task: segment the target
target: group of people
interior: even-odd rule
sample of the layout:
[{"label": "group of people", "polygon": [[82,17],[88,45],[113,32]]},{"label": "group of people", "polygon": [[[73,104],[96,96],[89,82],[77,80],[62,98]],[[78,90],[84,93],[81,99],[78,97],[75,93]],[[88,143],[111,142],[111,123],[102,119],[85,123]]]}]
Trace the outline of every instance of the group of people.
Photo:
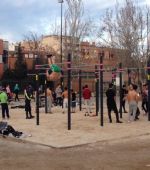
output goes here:
[{"label": "group of people", "polygon": [[9,84],[8,84],[5,86],[1,86],[0,89],[0,99],[2,114],[2,119],[8,118],[8,119],[10,118],[9,111],[8,103],[12,100],[13,95],[14,93],[15,95],[15,101],[17,100],[19,101],[18,95],[19,91],[19,87],[17,83],[16,83],[14,87],[13,93],[11,91]]},{"label": "group of people", "polygon": [[[60,106],[63,108],[63,113],[65,113],[68,106],[68,90],[66,86],[63,91],[60,84],[59,83],[54,91],[54,82],[60,79],[62,72],[60,67],[55,64],[55,57],[51,55],[48,55],[48,63],[50,67],[46,72],[47,83],[48,87],[46,91],[47,93],[47,111],[52,114],[52,104],[55,103],[55,105]],[[121,92],[121,106],[125,112],[123,113],[127,113],[125,106],[126,101],[128,101],[129,106],[128,115],[128,122],[132,121],[137,120],[140,112],[138,106],[138,102],[141,98],[142,100],[142,109],[143,109],[145,113],[143,114],[147,114],[148,110],[148,91],[147,86],[145,83],[142,87],[141,96],[137,91],[137,86],[133,84],[130,84],[128,88],[124,85],[123,86]],[[116,99],[116,92],[112,83],[110,83],[108,88],[106,92],[108,114],[109,122],[112,123],[112,120],[111,111],[115,111],[114,112],[116,116],[116,123],[123,123],[120,120],[119,116],[119,112],[117,108]],[[10,118],[9,114],[8,103],[12,96],[12,94],[9,85],[8,85],[4,88],[0,89],[0,99],[2,110],[2,118],[6,118],[4,117]],[[25,103],[25,107],[26,119],[30,119],[34,117],[31,112],[31,100],[33,96],[33,88],[31,91],[31,86],[29,85],[24,89]],[[96,115],[92,113],[91,106],[91,91],[88,86],[89,85],[85,85],[83,88],[82,93],[86,110],[85,115],[86,116],[91,116]],[[76,113],[76,93],[72,88],[71,93],[71,102],[72,113]],[[18,94],[20,90],[19,86],[20,85],[16,84],[13,90],[13,92],[15,95],[15,101],[19,100]]]},{"label": "group of people", "polygon": [[[52,89],[48,87],[47,90],[47,109],[48,113],[52,113],[52,107],[53,105],[62,107],[63,111],[61,112],[65,113],[68,107],[68,88],[66,87],[64,88],[64,92],[62,89],[60,84],[58,84],[55,90],[52,90]],[[71,103],[72,113],[75,113],[76,109],[76,93],[72,88],[71,91]]]},{"label": "group of people", "polygon": [[[126,101],[128,101],[129,108],[128,113],[128,122],[130,122],[135,121],[139,119],[140,110],[138,106],[138,103],[141,99],[142,101],[142,110],[144,110],[144,114],[145,116],[148,112],[148,93],[147,84],[144,84],[143,83],[141,92],[137,92],[138,86],[134,84],[130,84],[128,87],[128,89],[124,84],[121,91],[121,106],[123,109],[125,114],[126,113],[127,113],[125,106]],[[116,93],[113,87],[113,84],[111,83],[110,82],[108,90],[106,92],[107,100],[107,104],[108,112],[109,122],[112,123],[111,112],[113,110],[116,116],[116,122],[118,123],[122,123],[119,119],[119,113],[117,108],[116,99]],[[120,109],[121,111],[121,108]]]}]

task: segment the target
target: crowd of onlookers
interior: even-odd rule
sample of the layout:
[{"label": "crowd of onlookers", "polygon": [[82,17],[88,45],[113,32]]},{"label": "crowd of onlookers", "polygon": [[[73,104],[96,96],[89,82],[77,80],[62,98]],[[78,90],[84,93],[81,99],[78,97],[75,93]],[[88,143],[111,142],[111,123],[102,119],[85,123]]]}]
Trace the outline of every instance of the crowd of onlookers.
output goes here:
[{"label": "crowd of onlookers", "polygon": [[[106,103],[107,105],[109,122],[112,123],[112,119],[111,114],[112,110],[115,113],[116,117],[116,122],[118,123],[122,123],[120,120],[119,116],[119,112],[123,111],[124,113],[128,113],[128,122],[131,122],[139,119],[140,112],[143,110],[143,114],[147,116],[148,110],[148,89],[147,84],[143,84],[141,88],[138,88],[138,86],[134,84],[130,84],[129,86],[123,85],[121,91],[121,103],[122,108],[118,109],[117,107],[116,98],[116,92],[113,84],[111,83],[110,83],[108,88],[106,91]],[[66,86],[62,91],[62,87],[59,83],[53,91],[50,87],[46,89],[47,95],[47,109],[48,113],[52,113],[52,107],[54,106],[58,106],[62,107],[62,113],[66,113],[67,112],[68,104],[68,90]],[[16,102],[20,100],[18,95],[20,91],[20,88],[17,82],[11,91],[9,84],[4,87],[0,87],[0,99],[2,111],[2,118],[10,118],[8,104],[12,99]],[[32,111],[31,104],[31,99],[35,97],[34,89],[31,85],[27,85],[24,90],[24,95],[26,119],[30,119],[34,117],[31,112]],[[92,93],[88,85],[85,85],[82,90],[82,99],[83,99],[82,103],[85,107],[85,111],[84,115],[87,116],[95,116],[95,114],[91,108],[91,101]],[[71,108],[71,112],[74,113],[76,112],[77,98],[78,93],[71,89],[71,97],[70,102]],[[39,90],[39,94],[43,94],[44,91],[40,85]],[[141,109],[138,106],[138,102],[140,101],[142,102],[141,107]],[[126,107],[126,101],[128,101],[129,108],[127,110]]]}]

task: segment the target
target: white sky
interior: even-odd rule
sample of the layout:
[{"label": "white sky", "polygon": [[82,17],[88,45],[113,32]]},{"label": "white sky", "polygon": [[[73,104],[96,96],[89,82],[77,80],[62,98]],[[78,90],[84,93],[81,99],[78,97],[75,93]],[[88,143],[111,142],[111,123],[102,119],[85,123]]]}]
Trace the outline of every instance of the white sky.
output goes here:
[{"label": "white sky", "polygon": [[[23,35],[27,34],[30,30],[31,31],[41,34],[47,34],[49,33],[50,25],[56,21],[56,20],[60,21],[60,5],[57,0],[5,0],[1,0],[0,5],[0,12],[1,10],[0,19],[0,37],[9,41],[19,41],[23,39]],[[95,19],[99,19],[105,10],[105,9],[113,7],[115,4],[115,0],[83,0],[85,8],[86,14]],[[135,0],[137,1],[144,4],[150,5],[150,0]],[[64,0],[63,9],[65,9],[65,0]],[[119,0],[117,1],[121,3],[124,0]]]}]

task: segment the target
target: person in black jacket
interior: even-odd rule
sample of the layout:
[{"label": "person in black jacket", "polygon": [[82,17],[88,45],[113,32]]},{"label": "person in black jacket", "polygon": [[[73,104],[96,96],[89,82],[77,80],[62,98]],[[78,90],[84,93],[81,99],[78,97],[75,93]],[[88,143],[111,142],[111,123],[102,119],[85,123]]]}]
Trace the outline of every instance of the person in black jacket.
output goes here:
[{"label": "person in black jacket", "polygon": [[124,111],[124,113],[128,113],[127,112],[125,108],[125,102],[126,102],[125,98],[128,92],[125,85],[123,85],[121,91],[121,101],[122,107]]},{"label": "person in black jacket", "polygon": [[113,84],[111,83],[110,82],[108,90],[106,91],[107,101],[108,115],[110,123],[112,123],[111,113],[112,109],[116,115],[116,123],[122,123],[119,119],[118,111],[115,99],[116,95],[115,90],[113,88]]},{"label": "person in black jacket", "polygon": [[31,99],[32,95],[29,87],[28,85],[24,91],[25,99],[25,109],[26,115],[26,119],[30,119],[35,117],[33,115],[32,117],[31,110]]}]

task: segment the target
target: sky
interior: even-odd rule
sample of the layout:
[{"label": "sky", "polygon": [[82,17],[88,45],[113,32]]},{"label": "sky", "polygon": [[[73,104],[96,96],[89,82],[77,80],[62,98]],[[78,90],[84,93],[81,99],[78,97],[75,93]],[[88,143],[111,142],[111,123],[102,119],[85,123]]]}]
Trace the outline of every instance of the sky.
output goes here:
[{"label": "sky", "polygon": [[[0,38],[1,38],[10,42],[15,42],[20,41],[24,39],[24,35],[27,35],[30,31],[36,33],[40,35],[45,35],[50,34],[50,29],[52,24],[56,21],[60,21],[60,5],[57,0],[1,0],[0,5]],[[87,14],[91,17],[96,19],[100,17],[107,8],[112,8],[115,4],[115,0],[83,0],[85,10],[85,14]],[[146,4],[150,6],[150,0],[136,0],[142,4]],[[66,7],[65,0],[64,0],[63,7],[63,11],[64,11]],[[123,0],[118,0],[121,4]]]}]

